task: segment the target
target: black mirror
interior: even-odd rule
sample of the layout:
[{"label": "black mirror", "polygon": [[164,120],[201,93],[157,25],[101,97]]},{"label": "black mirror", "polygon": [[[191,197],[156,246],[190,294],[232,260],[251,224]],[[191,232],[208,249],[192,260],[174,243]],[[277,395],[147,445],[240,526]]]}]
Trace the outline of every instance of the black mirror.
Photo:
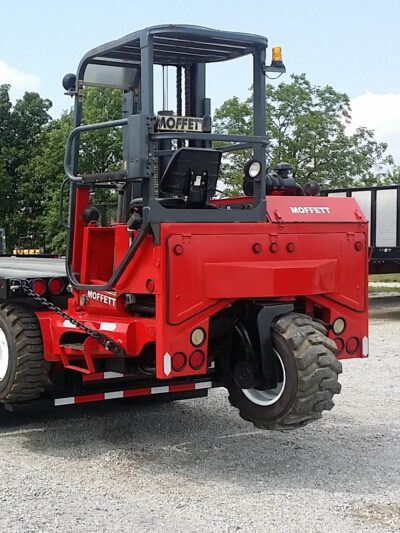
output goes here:
[{"label": "black mirror", "polygon": [[64,76],[62,82],[63,87],[66,91],[71,92],[75,90],[76,80],[76,75],[74,74],[69,73]]}]

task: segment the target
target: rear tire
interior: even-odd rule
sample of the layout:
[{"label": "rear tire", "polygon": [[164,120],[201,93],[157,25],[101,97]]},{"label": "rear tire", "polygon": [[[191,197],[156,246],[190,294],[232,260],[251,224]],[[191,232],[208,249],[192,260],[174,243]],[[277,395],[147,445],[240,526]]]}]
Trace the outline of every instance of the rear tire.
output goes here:
[{"label": "rear tire", "polygon": [[15,402],[26,402],[37,398],[47,388],[50,366],[43,358],[43,347],[41,331],[36,315],[29,307],[11,304],[1,304],[0,309],[0,402],[6,403]]},{"label": "rear tire", "polygon": [[336,359],[336,344],[326,336],[327,330],[322,324],[303,314],[290,313],[280,317],[272,326],[274,347],[281,369],[281,380],[277,388],[268,390],[242,389],[235,383],[229,364],[224,372],[225,384],[229,392],[229,399],[232,405],[238,409],[241,417],[261,429],[272,430],[287,430],[301,427],[320,418],[324,410],[330,410],[334,405],[333,396],[342,390],[337,376],[342,372],[341,362]]}]

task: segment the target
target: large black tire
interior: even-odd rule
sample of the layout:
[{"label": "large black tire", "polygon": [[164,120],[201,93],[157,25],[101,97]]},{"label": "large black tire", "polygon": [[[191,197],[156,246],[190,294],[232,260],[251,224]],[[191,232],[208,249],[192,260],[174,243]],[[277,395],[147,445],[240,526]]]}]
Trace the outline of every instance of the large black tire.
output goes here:
[{"label": "large black tire", "polygon": [[238,409],[242,418],[253,423],[257,428],[269,430],[287,430],[301,427],[320,418],[324,410],[330,410],[334,405],[333,396],[341,391],[341,386],[338,381],[338,376],[342,371],[341,362],[336,359],[336,344],[326,336],[327,331],[321,323],[314,321],[309,316],[295,313],[290,313],[280,317],[273,325],[273,337],[274,347],[279,355],[285,371],[286,383],[278,400],[271,405],[260,405],[251,400],[235,382],[228,364],[224,374],[225,385],[229,392],[229,399],[232,405]]},{"label": "large black tire", "polygon": [[0,378],[0,402],[6,403],[15,402],[26,402],[39,397],[47,387],[50,365],[43,358],[43,346],[41,332],[37,318],[32,310],[28,307],[11,304],[1,304],[0,309],[0,358],[2,358]]}]

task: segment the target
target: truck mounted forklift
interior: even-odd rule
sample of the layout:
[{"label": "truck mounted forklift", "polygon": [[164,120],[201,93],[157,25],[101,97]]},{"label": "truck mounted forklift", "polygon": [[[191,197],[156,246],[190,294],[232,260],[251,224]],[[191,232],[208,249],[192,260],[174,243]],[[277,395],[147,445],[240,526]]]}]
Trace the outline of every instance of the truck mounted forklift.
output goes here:
[{"label": "truck mounted forklift", "polygon": [[[65,265],[56,259],[30,258],[3,258],[0,262],[0,403],[11,412],[46,405],[57,406],[154,395],[161,400],[205,397],[211,387],[225,387],[239,415],[259,428],[277,430],[297,428],[320,418],[323,411],[333,408],[333,396],[340,392],[341,359],[368,356],[367,269],[367,220],[354,199],[315,196],[316,184],[298,185],[285,162],[267,170],[265,75],[285,69],[278,49],[273,49],[272,64],[266,64],[266,37],[183,25],[165,25],[144,29],[89,51],[80,62],[76,75],[65,75],[63,82],[66,93],[74,98],[74,126],[67,140],[64,165],[69,192],[68,233]],[[229,135],[213,133],[210,101],[206,94],[206,65],[244,57],[252,57],[253,135]],[[123,156],[120,170],[80,172],[81,137],[91,131],[116,128],[122,132]],[[83,122],[85,87],[119,88],[122,95],[121,119],[93,124]],[[251,156],[243,168],[244,197],[224,198],[217,193],[223,171],[223,159],[240,150]],[[176,81],[176,108],[154,113],[155,64],[172,72]],[[99,221],[99,210],[92,204],[94,190],[110,186],[118,191],[117,219],[108,225]]]}]

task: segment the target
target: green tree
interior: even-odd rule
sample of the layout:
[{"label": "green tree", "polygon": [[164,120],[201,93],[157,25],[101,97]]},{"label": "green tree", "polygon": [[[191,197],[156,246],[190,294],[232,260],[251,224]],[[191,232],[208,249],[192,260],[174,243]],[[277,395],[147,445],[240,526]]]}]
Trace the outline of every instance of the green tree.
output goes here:
[{"label": "green tree", "polygon": [[[66,230],[59,225],[59,190],[64,177],[63,161],[66,139],[72,128],[72,112],[66,112],[58,119],[52,120],[48,113],[52,102],[42,98],[36,93],[27,93],[13,105],[9,95],[10,86],[5,85],[0,87],[0,225],[5,228],[10,250],[17,241],[19,236],[29,233],[45,233],[49,251],[60,253],[65,252]],[[108,129],[82,134],[81,143],[79,173],[103,172],[120,168],[122,160],[122,142],[121,131],[116,129]],[[121,92],[113,89],[87,88],[84,92],[84,110],[83,123],[103,122],[121,117]],[[114,193],[104,189],[94,193],[95,202],[108,202],[113,199]],[[69,205],[66,198],[65,212]]]},{"label": "green tree", "polygon": [[44,233],[46,237],[46,246],[49,251],[56,253],[65,253],[66,228],[60,225],[59,217],[60,187],[62,182],[65,177],[63,164],[66,139],[72,128],[72,112],[66,112],[58,119],[53,121],[44,133],[41,145],[36,154],[25,168],[26,179],[22,185],[21,191],[25,197],[27,218],[26,223],[32,233]]},{"label": "green tree", "polygon": [[[329,86],[321,87],[312,85],[304,74],[292,75],[290,83],[282,83],[276,86],[266,84],[266,101],[267,117],[266,121],[268,165],[272,166],[280,161],[289,162],[293,168],[293,173],[299,183],[303,184],[310,179],[316,180],[324,187],[335,187],[377,183],[383,179],[388,167],[393,164],[392,157],[386,154],[387,145],[374,140],[374,132],[365,128],[357,128],[354,134],[347,134],[346,128],[351,122],[350,100],[346,94],[338,92]],[[214,117],[214,127],[217,132],[236,134],[252,134],[252,99],[240,101],[236,96],[224,102],[216,111]],[[240,193],[243,178],[242,167],[249,154],[231,154],[225,158],[224,179],[229,193]]]},{"label": "green tree", "polygon": [[48,112],[52,104],[48,99],[43,99],[36,93],[27,93],[13,105],[9,97],[10,85],[1,85],[0,91],[0,225],[5,228],[8,241],[9,248],[15,244],[17,238],[27,227],[29,215],[26,208],[29,204],[29,194],[33,189],[24,190],[24,183],[27,178],[25,171],[26,167],[39,151],[42,143],[44,133],[50,118]]},{"label": "green tree", "polygon": [[[80,164],[79,168],[81,172],[105,172],[117,169],[121,167],[122,155],[122,141],[121,130],[116,128],[112,129],[108,128],[106,129],[96,130],[86,133],[81,136],[81,143]],[[83,108],[84,112],[82,120],[83,124],[90,124],[120,119],[122,114],[122,95],[121,91],[117,89],[97,88],[87,88],[84,92],[84,103]]]},{"label": "green tree", "polygon": [[[67,136],[72,128],[72,111],[64,114],[58,120],[54,121],[46,133],[46,137],[42,145],[41,152],[32,164],[31,175],[35,176],[35,180],[46,185],[41,194],[37,196],[37,208],[41,211],[41,215],[36,217],[38,227],[46,234],[48,250],[54,253],[64,253],[66,242],[66,229],[59,224],[60,186],[65,176],[63,167],[64,153]],[[81,147],[79,157],[79,173],[105,172],[121,168],[122,158],[122,140],[121,131],[116,129],[105,129],[86,133],[81,136]],[[121,108],[122,98],[121,91],[112,89],[100,88],[87,88],[84,92],[84,113],[82,122],[85,124],[103,122],[121,118]],[[93,193],[92,203],[108,203],[114,201],[115,192],[105,189],[100,189]],[[65,197],[64,211],[65,215],[68,207],[68,201]],[[68,184],[65,191],[68,193]]]},{"label": "green tree", "polygon": [[395,165],[383,176],[382,180],[382,184],[385,185],[399,185],[400,183],[400,165]]}]

